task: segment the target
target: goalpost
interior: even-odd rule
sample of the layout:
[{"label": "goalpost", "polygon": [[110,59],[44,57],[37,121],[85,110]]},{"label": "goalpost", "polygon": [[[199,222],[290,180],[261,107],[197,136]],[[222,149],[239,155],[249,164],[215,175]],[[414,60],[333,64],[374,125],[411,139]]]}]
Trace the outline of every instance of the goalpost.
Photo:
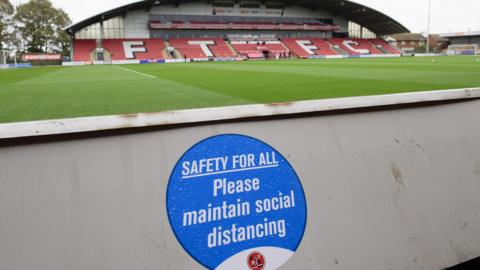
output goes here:
[{"label": "goalpost", "polygon": [[477,55],[478,53],[478,45],[474,44],[465,44],[463,45],[449,45],[448,48],[447,53],[450,55]]}]

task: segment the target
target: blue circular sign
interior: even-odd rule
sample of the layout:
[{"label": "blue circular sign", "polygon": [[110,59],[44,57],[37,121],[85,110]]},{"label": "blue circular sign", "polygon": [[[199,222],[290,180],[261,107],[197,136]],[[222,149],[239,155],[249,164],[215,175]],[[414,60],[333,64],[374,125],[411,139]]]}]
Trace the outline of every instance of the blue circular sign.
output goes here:
[{"label": "blue circular sign", "polygon": [[198,262],[209,269],[218,269],[273,270],[278,268],[291,258],[301,242],[306,225],[307,213],[306,198],[298,176],[287,160],[271,146],[257,139],[242,135],[227,134],[212,137],[199,142],[187,151],[177,163],[171,174],[167,190],[167,212],[170,223],[176,237],[185,250]]}]

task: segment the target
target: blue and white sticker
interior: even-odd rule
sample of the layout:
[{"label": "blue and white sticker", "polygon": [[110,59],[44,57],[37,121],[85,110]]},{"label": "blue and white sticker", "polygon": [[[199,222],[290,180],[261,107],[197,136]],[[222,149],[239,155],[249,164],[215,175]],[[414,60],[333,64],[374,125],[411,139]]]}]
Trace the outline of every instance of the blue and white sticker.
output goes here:
[{"label": "blue and white sticker", "polygon": [[271,270],[277,269],[291,258],[302,240],[306,225],[307,211],[305,194],[298,176],[287,160],[271,146],[257,139],[242,135],[227,134],[212,137],[199,142],[187,151],[177,163],[171,174],[167,190],[167,208],[168,216],[173,232],[184,249],[197,261],[208,269]]}]

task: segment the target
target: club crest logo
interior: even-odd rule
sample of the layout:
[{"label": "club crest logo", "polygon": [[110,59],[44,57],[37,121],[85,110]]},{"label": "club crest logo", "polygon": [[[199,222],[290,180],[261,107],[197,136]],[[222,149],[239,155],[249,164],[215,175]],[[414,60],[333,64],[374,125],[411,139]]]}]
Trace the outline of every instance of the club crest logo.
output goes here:
[{"label": "club crest logo", "polygon": [[265,257],[260,253],[258,252],[254,252],[249,255],[247,260],[247,264],[250,270],[263,270],[265,267],[265,263],[266,265]]}]

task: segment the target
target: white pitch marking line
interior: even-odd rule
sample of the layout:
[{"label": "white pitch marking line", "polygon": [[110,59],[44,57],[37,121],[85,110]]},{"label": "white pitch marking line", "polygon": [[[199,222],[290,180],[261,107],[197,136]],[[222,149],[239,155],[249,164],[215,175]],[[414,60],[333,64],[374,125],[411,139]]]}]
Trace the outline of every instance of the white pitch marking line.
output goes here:
[{"label": "white pitch marking line", "polygon": [[126,68],[119,66],[114,66],[116,67],[125,71],[126,71],[137,74],[138,75],[144,76],[150,78],[158,78],[156,77],[155,76],[140,72],[136,71]]}]

